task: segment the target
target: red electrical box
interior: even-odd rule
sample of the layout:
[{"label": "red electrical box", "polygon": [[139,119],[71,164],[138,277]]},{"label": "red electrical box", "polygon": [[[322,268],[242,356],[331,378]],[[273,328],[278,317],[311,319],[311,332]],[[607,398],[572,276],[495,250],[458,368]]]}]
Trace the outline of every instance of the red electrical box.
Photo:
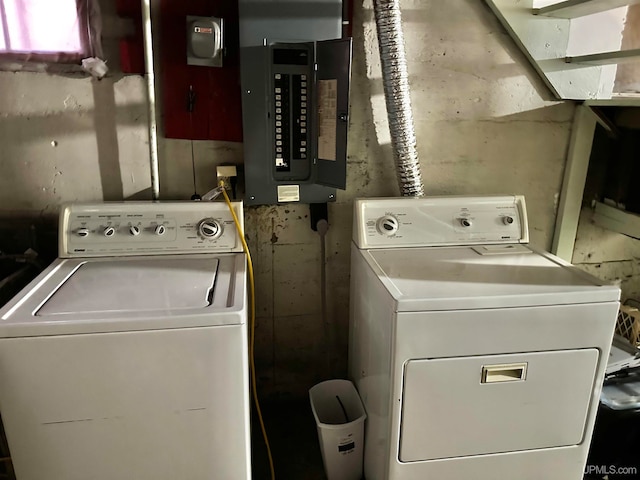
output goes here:
[{"label": "red electrical box", "polygon": [[[205,0],[160,0],[158,22],[152,25],[155,44],[158,50],[155,67],[160,83],[161,113],[164,119],[164,137],[175,138],[199,140],[242,141],[242,125],[238,41],[238,9],[237,0],[220,0],[216,2]],[[223,18],[225,23],[224,41],[225,45],[222,67],[195,66],[187,64],[187,41],[186,16],[206,16]],[[132,18],[136,26],[135,35],[122,40],[120,48],[122,69],[126,73],[144,73],[144,51],[142,35],[141,1],[137,0],[117,0],[117,11],[120,16]],[[190,109],[190,91],[194,98]]]}]

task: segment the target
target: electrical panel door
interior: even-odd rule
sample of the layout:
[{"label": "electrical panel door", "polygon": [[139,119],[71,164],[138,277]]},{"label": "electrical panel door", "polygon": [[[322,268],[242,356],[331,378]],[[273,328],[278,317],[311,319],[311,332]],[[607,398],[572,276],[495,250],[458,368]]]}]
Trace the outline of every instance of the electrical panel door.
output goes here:
[{"label": "electrical panel door", "polygon": [[347,135],[351,54],[351,38],[313,42],[278,42],[267,45],[241,48],[241,71],[243,98],[243,119],[245,146],[246,203],[251,204],[266,204],[291,202],[318,203],[335,200],[335,188],[345,189],[346,183],[346,145]]}]

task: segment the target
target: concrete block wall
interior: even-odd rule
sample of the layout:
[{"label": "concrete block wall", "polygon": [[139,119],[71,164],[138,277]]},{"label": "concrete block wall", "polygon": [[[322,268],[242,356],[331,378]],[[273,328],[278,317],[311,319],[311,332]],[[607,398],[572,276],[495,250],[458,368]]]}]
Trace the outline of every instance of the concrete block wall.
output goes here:
[{"label": "concrete block wall", "polygon": [[108,0],[100,1],[105,24],[103,47],[112,74],[100,81],[82,77],[23,72],[0,72],[0,201],[0,217],[17,216],[43,219],[50,224],[56,219],[59,203],[72,201],[107,200],[120,200],[131,197],[149,197],[148,127],[145,82],[141,76],[123,76],[119,73],[118,40],[115,34],[119,24],[115,11],[115,2]]},{"label": "concrete block wall", "polygon": [[[402,5],[418,145],[426,188],[429,195],[451,194],[520,193],[527,198],[532,244],[542,248],[550,247],[574,108],[572,102],[556,103],[485,4],[476,0],[405,0]],[[371,1],[355,1],[353,76],[349,141],[348,186],[329,207],[330,229],[326,237],[327,323],[322,322],[319,236],[310,229],[307,205],[260,206],[245,209],[246,230],[256,266],[258,319],[256,331],[257,361],[261,393],[272,398],[302,397],[316,381],[346,374],[349,285],[349,262],[353,198],[364,196],[394,196],[398,194],[388,133]],[[106,80],[105,95],[96,94],[97,82],[36,74],[0,73],[0,211],[2,215],[54,216],[61,201],[125,198],[134,194],[144,195],[149,185],[147,161],[146,109],[142,78],[136,76]],[[161,190],[163,199],[188,199],[193,192],[190,142],[177,140],[161,141]],[[214,185],[216,163],[242,162],[242,145],[217,142],[193,142],[199,194]],[[39,119],[35,129],[28,130],[33,118]],[[99,124],[100,111],[110,112]]]},{"label": "concrete block wall", "polygon": [[[636,61],[618,65],[614,92],[625,94],[637,94],[640,90],[640,62]],[[635,49],[640,48],[640,5],[635,5],[629,6],[625,22],[621,49]]]}]

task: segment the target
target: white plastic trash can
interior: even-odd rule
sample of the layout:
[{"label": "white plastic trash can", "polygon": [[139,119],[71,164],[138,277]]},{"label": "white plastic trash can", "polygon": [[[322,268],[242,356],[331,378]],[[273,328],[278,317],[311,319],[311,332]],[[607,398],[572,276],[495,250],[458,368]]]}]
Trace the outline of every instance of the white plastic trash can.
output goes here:
[{"label": "white plastic trash can", "polygon": [[311,388],[309,392],[311,406],[316,422],[320,446],[325,470],[328,480],[358,480],[362,479],[364,444],[364,423],[366,416],[361,400],[352,382],[346,380],[336,379],[320,383]]}]

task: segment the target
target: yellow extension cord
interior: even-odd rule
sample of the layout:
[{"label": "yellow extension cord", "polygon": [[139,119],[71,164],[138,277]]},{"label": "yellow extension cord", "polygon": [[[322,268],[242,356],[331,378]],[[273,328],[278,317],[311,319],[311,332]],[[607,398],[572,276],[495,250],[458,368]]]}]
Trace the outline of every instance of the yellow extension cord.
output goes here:
[{"label": "yellow extension cord", "polygon": [[219,183],[226,203],[231,213],[240,239],[247,257],[249,280],[250,306],[250,335],[249,356],[251,389],[256,410],[260,426],[266,447],[270,467],[271,479],[275,480],[274,464],[266,430],[264,423],[257,393],[257,388],[255,362],[254,356],[255,342],[255,325],[256,321],[255,292],[255,281],[252,261],[249,249],[245,239],[243,231],[225,188],[225,183],[221,180]]}]

